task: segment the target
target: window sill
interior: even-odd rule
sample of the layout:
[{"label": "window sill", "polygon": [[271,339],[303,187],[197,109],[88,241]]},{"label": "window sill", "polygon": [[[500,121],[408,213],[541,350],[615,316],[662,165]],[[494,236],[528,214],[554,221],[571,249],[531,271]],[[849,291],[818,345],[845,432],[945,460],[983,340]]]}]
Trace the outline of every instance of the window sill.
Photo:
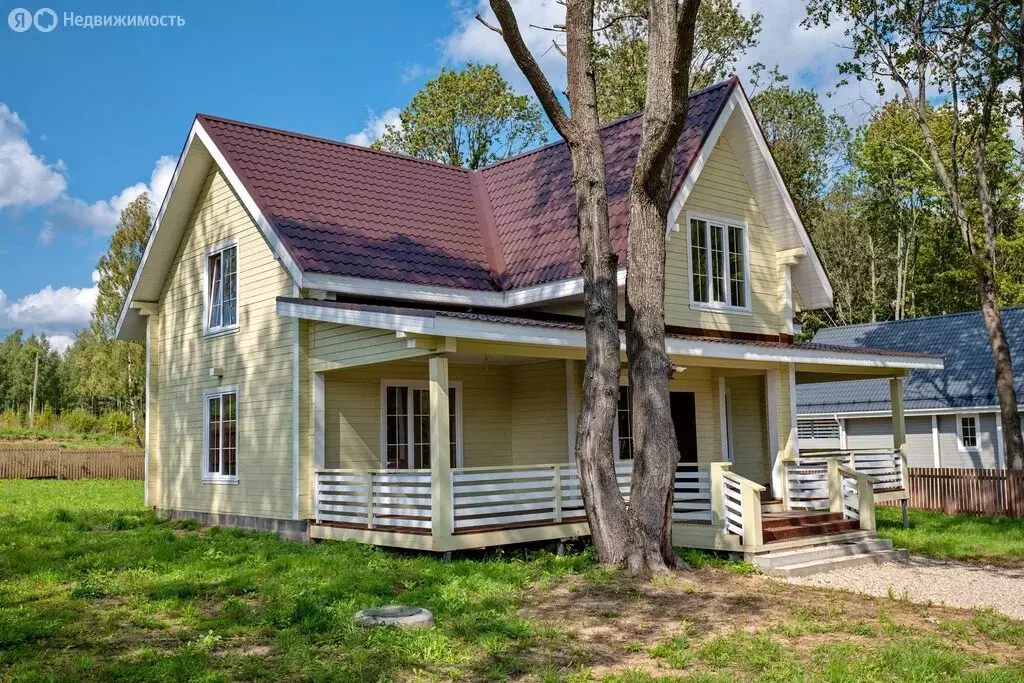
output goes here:
[{"label": "window sill", "polygon": [[739,307],[727,305],[718,305],[695,302],[691,302],[690,309],[696,311],[751,316],[752,312],[750,308]]},{"label": "window sill", "polygon": [[225,327],[210,329],[205,329],[203,336],[207,339],[215,338],[233,334],[239,331],[240,326],[236,324],[230,327]]},{"label": "window sill", "polygon": [[201,479],[203,484],[214,485],[230,485],[232,486],[240,484],[237,476],[233,477],[217,477],[205,476]]}]

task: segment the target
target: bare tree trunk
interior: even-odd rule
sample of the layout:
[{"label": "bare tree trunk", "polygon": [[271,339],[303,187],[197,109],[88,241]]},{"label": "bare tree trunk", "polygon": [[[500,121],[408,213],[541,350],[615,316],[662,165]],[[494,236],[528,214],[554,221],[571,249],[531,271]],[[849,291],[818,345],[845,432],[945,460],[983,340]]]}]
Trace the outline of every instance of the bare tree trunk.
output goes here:
[{"label": "bare tree trunk", "polygon": [[877,322],[877,288],[876,265],[876,261],[873,236],[868,235],[869,261],[870,298],[871,306],[871,323]]},{"label": "bare tree trunk", "polygon": [[989,99],[983,107],[982,121],[975,145],[975,168],[978,186],[977,190],[984,226],[984,247],[973,254],[978,280],[978,289],[985,327],[989,336],[995,371],[996,388],[1000,403],[1000,411],[1007,466],[1011,469],[1024,470],[1024,439],[1021,432],[1021,418],[1017,408],[1018,402],[1013,380],[1012,358],[1002,322],[998,298],[998,285],[995,278],[996,248],[996,223],[985,165],[986,153],[986,139],[990,124],[991,108]]},{"label": "bare tree trunk", "polygon": [[665,236],[676,147],[685,122],[690,65],[699,0],[688,0],[680,5],[676,0],[651,0],[648,4],[648,56],[647,87],[641,140],[631,185],[626,296],[626,339],[632,402],[632,430],[634,462],[629,507],[638,530],[632,563],[642,563],[633,570],[643,573],[663,570],[678,563],[670,542],[675,471],[680,457],[670,407],[669,381],[674,369],[665,349]]},{"label": "bare tree trunk", "polygon": [[572,114],[569,118],[521,35],[509,0],[490,0],[500,28],[490,27],[501,34],[507,47],[531,85],[556,130],[565,139],[571,156],[576,200],[580,254],[584,285],[584,311],[587,348],[582,410],[577,426],[576,455],[584,504],[598,559],[605,564],[626,565],[633,536],[628,509],[619,489],[613,453],[614,424],[619,389],[620,343],[617,309],[617,258],[610,239],[603,146],[600,138],[596,99],[596,82],[591,58],[594,0],[577,0],[567,3],[566,38],[568,97]]},{"label": "bare tree trunk", "polygon": [[592,62],[594,0],[568,0],[565,27],[569,117],[523,41],[508,0],[490,0],[500,28],[487,25],[501,34],[512,56],[532,86],[555,129],[566,141],[572,162],[583,278],[587,351],[583,409],[577,426],[576,452],[584,503],[595,547],[601,562],[623,565],[634,575],[647,576],[676,562],[671,546],[671,502],[678,454],[669,407],[668,379],[673,369],[665,351],[664,298],[665,231],[675,151],[683,127],[698,0],[649,0],[648,94],[640,146],[631,188],[627,301],[627,344],[633,400],[634,468],[629,507],[619,492],[612,447],[619,384],[620,346],[617,311],[616,257],[609,235],[604,157],[596,105],[596,80]]}]

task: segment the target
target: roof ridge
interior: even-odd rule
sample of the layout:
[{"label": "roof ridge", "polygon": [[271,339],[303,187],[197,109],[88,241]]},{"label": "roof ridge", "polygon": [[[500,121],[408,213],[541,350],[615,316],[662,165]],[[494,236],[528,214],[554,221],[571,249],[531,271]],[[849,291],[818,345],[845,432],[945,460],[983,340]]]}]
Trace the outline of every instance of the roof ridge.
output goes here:
[{"label": "roof ridge", "polygon": [[[511,161],[515,161],[559,145],[566,144],[564,139],[559,139],[546,144],[497,161],[474,171],[479,172],[487,171]],[[686,96],[690,99],[712,90],[729,85],[738,80],[738,76],[734,75],[690,93]],[[643,116],[643,112],[635,112],[601,124],[598,128],[599,132]]]},{"label": "roof ridge", "polygon": [[287,136],[295,138],[334,145],[356,151],[414,162],[457,171],[464,173],[473,173],[474,170],[463,167],[420,158],[384,150],[380,150],[319,136],[312,135],[289,130],[201,113],[197,113],[196,118],[219,122]]},{"label": "roof ridge", "polygon": [[[914,322],[931,321],[940,319],[971,315],[977,315],[982,313],[981,309],[928,316],[917,316],[900,320],[887,320],[871,322],[859,323],[821,328],[819,331],[871,327],[877,327],[885,325],[909,323]],[[1024,305],[1000,307],[1001,313],[1012,311],[1024,310]]]}]

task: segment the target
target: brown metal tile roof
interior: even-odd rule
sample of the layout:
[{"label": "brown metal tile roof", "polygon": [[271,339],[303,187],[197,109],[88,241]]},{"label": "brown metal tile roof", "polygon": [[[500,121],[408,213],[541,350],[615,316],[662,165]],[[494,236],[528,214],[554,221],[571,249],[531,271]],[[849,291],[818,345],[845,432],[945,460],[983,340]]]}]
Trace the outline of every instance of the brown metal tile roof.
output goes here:
[{"label": "brown metal tile roof", "polygon": [[[500,290],[554,281],[579,275],[574,193],[566,144],[558,142],[498,163],[476,172],[323,139],[199,114],[198,118],[300,266],[308,272],[480,290]],[[614,245],[625,263],[628,191],[643,119],[634,115],[603,126],[601,133],[605,146],[611,228]],[[676,186],[678,187],[736,83],[735,77],[691,94],[687,120],[677,154]]]}]

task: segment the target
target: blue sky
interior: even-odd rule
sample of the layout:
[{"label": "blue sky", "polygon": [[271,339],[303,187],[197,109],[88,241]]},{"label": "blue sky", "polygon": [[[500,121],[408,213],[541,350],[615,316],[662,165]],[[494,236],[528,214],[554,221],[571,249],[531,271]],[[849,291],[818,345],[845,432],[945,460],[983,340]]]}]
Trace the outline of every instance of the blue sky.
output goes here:
[{"label": "blue sky", "polygon": [[[49,333],[62,347],[86,321],[95,295],[93,272],[121,208],[144,188],[158,194],[165,188],[195,112],[203,112],[364,144],[444,65],[458,65],[469,59],[497,63],[517,88],[526,89],[498,37],[472,20],[477,1],[378,0],[374,2],[128,2],[51,2],[47,4],[59,17],[56,30],[16,32],[0,24],[0,336],[16,327]],[[832,84],[838,36],[821,33],[808,36],[798,27],[803,2],[772,3],[768,0],[742,0],[746,8],[769,7],[762,46],[747,60],[781,64],[799,83],[824,88]],[[178,15],[185,19],[184,27],[114,27],[87,29],[64,25],[63,14],[131,16],[144,10],[147,15]],[[539,55],[550,43],[550,33],[528,30],[525,24],[557,24],[561,8],[553,0],[517,1],[526,37]],[[549,50],[542,62],[554,81],[562,79],[558,55]],[[35,12],[42,5],[2,0],[0,18],[21,6]]]}]

